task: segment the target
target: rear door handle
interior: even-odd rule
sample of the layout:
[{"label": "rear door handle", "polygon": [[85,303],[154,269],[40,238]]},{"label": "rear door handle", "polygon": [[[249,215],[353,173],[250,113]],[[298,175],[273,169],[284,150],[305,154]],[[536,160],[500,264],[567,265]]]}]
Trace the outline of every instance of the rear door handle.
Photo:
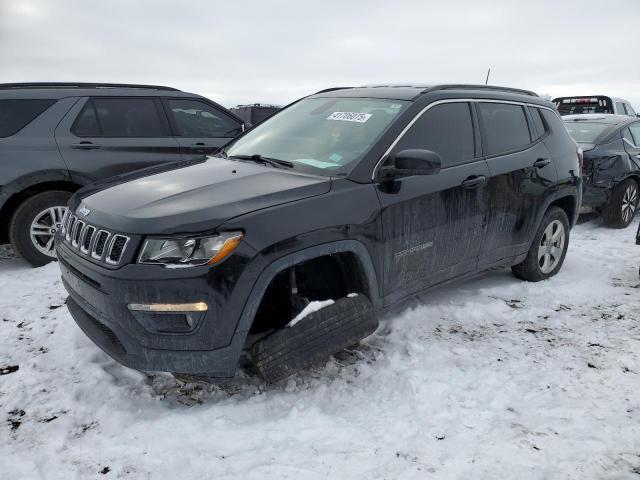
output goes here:
[{"label": "rear door handle", "polygon": [[88,150],[98,149],[102,147],[101,146],[88,141],[83,141],[79,143],[72,144],[71,147],[75,149]]},{"label": "rear door handle", "polygon": [[479,175],[477,176],[471,176],[464,180],[461,184],[463,188],[476,188],[486,182],[486,177],[483,175]]},{"label": "rear door handle", "polygon": [[190,145],[190,149],[195,152],[198,153],[205,153],[207,152],[211,149],[207,147],[205,143],[201,142],[197,142],[199,143],[192,144]]},{"label": "rear door handle", "polygon": [[533,166],[537,168],[542,168],[550,164],[550,162],[551,162],[549,158],[540,158],[534,162]]}]

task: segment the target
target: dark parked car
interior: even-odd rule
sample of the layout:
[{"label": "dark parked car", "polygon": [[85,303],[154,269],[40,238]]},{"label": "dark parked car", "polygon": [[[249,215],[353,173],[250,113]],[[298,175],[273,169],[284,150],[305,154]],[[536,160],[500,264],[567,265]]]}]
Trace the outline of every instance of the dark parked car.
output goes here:
[{"label": "dark parked car", "polygon": [[273,105],[255,104],[248,105],[239,105],[231,109],[231,111],[240,117],[248,124],[255,125],[265,120],[283,108],[281,107]]},{"label": "dark parked car", "polygon": [[584,114],[563,117],[567,130],[580,146],[584,153],[583,166],[584,186],[583,205],[585,210],[591,209],[601,213],[606,225],[617,228],[626,228],[634,218],[638,204],[640,179],[640,119],[627,116],[613,115]]},{"label": "dark parked car", "polygon": [[44,265],[54,257],[54,233],[59,227],[70,196],[80,187],[100,179],[161,163],[189,160],[216,151],[243,130],[243,121],[216,103],[197,95],[166,87],[140,85],[60,83],[52,84],[0,84],[0,218],[0,243],[12,242],[15,250],[34,266]]},{"label": "dark parked car", "polygon": [[598,95],[594,96],[559,97],[552,100],[562,116],[578,114],[614,114],[621,115],[636,116],[636,112],[628,101],[620,98]]},{"label": "dark parked car", "polygon": [[581,200],[581,176],[577,144],[571,139],[553,105],[530,92],[498,87],[442,85],[426,86],[342,88],[320,92],[299,101],[237,138],[216,157],[160,172],[135,174],[121,185],[94,185],[75,194],[56,244],[69,309],[81,329],[106,352],[125,365],[139,370],[199,374],[215,378],[233,376],[243,349],[249,349],[257,369],[272,382],[360,340],[375,330],[377,313],[425,289],[496,266],[510,267],[518,278],[535,282],[555,275],[562,265]]}]

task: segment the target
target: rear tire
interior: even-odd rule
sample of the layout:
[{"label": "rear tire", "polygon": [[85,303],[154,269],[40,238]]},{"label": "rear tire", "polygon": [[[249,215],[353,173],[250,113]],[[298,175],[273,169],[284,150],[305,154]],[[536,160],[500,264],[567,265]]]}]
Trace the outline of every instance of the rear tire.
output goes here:
[{"label": "rear tire", "polygon": [[[72,193],[64,191],[49,191],[34,195],[22,203],[15,212],[10,222],[9,229],[9,238],[15,251],[34,267],[42,266],[56,259],[53,247],[53,236],[60,227],[62,217]],[[42,235],[32,235],[32,229],[34,225]]]},{"label": "rear tire", "polygon": [[257,369],[267,382],[274,383],[286,378],[296,372],[327,360],[332,355],[354,344],[373,333],[379,325],[371,304],[366,296],[359,294],[354,297],[344,297],[332,304],[310,314],[291,327],[285,327],[258,341],[252,348],[252,359]]},{"label": "rear tire", "polygon": [[519,264],[512,266],[512,273],[518,278],[526,281],[535,282],[541,281],[556,275],[562,266],[565,258],[569,241],[569,223],[568,218],[564,210],[558,207],[552,206],[544,215],[526,258]]},{"label": "rear tire", "polygon": [[640,197],[640,193],[638,184],[633,178],[627,178],[614,187],[612,191],[610,201],[602,210],[602,216],[606,225],[612,228],[626,228],[632,221],[635,215]]}]

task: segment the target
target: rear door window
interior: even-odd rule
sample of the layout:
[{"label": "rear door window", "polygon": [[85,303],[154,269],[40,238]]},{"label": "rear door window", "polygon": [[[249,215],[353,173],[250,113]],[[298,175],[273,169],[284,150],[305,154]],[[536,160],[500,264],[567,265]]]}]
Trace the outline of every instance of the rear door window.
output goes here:
[{"label": "rear door window", "polygon": [[0,137],[7,137],[16,134],[56,102],[56,100],[50,99],[6,99],[0,101]]},{"label": "rear door window", "polygon": [[186,99],[168,99],[168,104],[174,120],[177,135],[185,137],[202,138],[233,138],[241,131],[241,124],[236,120],[204,102],[198,100]]},{"label": "rear door window", "polygon": [[166,136],[167,132],[164,127],[156,101],[152,98],[92,98],[85,105],[72,127],[72,132],[78,136],[131,137],[143,138],[148,137],[152,138]]},{"label": "rear door window", "polygon": [[496,155],[518,150],[522,149],[531,143],[531,138],[529,128],[523,107],[519,105],[500,103],[483,103],[478,103],[478,110],[484,134],[484,147],[487,155]]},{"label": "rear door window", "polygon": [[422,149],[434,151],[440,155],[443,167],[461,164],[472,160],[475,156],[473,123],[469,104],[465,102],[456,102],[436,105],[425,112],[412,126],[396,145],[395,151],[397,152],[407,149]]},{"label": "rear door window", "polygon": [[616,102],[616,108],[617,112],[616,113],[620,115],[626,115],[627,113],[626,109],[623,103],[621,102]]}]

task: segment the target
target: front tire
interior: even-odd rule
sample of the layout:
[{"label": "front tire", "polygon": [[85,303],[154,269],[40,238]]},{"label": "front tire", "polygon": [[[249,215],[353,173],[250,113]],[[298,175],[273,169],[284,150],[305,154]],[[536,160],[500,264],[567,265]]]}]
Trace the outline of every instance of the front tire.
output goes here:
[{"label": "front tire", "polygon": [[64,191],[49,191],[34,195],[19,206],[12,218],[9,227],[9,237],[15,251],[34,267],[43,266],[55,259],[54,238],[55,234],[60,227],[71,193]]},{"label": "front tire", "polygon": [[378,321],[371,304],[366,296],[359,294],[353,297],[344,297],[325,307],[310,314],[291,327],[284,327],[257,342],[252,349],[252,359],[257,369],[267,382],[275,383],[301,370],[326,360],[332,355],[354,344],[373,333],[378,328]]},{"label": "front tire", "polygon": [[569,222],[566,213],[561,208],[553,206],[545,213],[526,258],[519,264],[512,266],[512,272],[518,278],[526,281],[535,282],[541,281],[556,275],[562,266],[565,258],[569,240]]},{"label": "front tire", "polygon": [[640,197],[638,184],[634,179],[628,178],[615,186],[612,192],[610,201],[603,209],[602,216],[606,225],[612,228],[626,228],[632,221],[635,215]]}]

